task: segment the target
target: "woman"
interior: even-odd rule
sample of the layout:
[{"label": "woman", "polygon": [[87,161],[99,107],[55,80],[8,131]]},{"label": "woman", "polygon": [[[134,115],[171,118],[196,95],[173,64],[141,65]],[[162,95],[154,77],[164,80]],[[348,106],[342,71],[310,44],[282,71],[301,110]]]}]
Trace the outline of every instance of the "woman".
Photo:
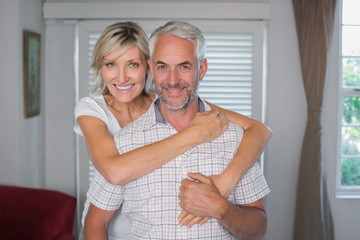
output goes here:
[{"label": "woman", "polygon": [[[119,130],[145,113],[154,99],[151,89],[153,81],[148,76],[148,67],[146,62],[149,58],[147,38],[143,30],[135,23],[127,22],[113,24],[106,29],[100,37],[94,49],[92,64],[97,82],[95,88],[95,95],[81,99],[75,110],[77,123],[74,129],[77,133],[84,135],[90,157],[95,167],[111,184],[124,184],[147,174],[194,146],[211,140],[220,136],[227,127],[227,120],[220,112],[224,113],[227,118],[243,127],[245,131],[245,136],[236,156],[224,173],[212,178],[224,196],[228,196],[239,179],[258,158],[272,133],[263,124],[235,113],[211,105],[214,110],[197,114],[189,129],[181,132],[161,141],[135,150],[125,154],[119,155],[112,137]],[[117,239],[127,239],[128,224],[121,215],[115,217],[109,230],[109,237],[113,236]],[[190,215],[182,214],[180,224],[186,223],[190,226],[200,220]],[[125,233],[121,231],[119,226],[124,226]],[[86,214],[88,205],[87,201],[84,212]]]}]

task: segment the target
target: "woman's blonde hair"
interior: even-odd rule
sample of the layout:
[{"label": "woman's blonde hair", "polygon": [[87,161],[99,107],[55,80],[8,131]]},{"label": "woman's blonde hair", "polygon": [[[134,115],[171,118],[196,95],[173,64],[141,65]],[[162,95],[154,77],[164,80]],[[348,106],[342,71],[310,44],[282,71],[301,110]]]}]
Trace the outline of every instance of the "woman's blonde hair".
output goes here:
[{"label": "woman's blonde hair", "polygon": [[[107,27],[101,35],[97,42],[93,51],[91,67],[94,71],[95,85],[91,92],[98,94],[109,94],[109,91],[104,81],[102,73],[102,67],[104,63],[105,56],[117,50],[121,49],[117,57],[118,57],[134,46],[139,47],[144,55],[146,61],[150,58],[149,52],[148,41],[148,37],[141,27],[137,23],[131,22],[117,22]],[[146,81],[145,87],[143,93],[148,94],[153,92],[154,88],[153,78],[152,80],[151,74],[147,74],[145,81]]]}]

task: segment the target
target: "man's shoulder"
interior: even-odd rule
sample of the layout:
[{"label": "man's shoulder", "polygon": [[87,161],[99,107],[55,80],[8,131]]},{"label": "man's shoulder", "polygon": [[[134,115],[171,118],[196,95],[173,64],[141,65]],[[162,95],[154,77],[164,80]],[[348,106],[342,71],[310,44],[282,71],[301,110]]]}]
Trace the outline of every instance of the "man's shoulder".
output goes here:
[{"label": "man's shoulder", "polygon": [[[229,123],[229,128],[227,128],[233,131],[243,132],[243,131],[242,127],[234,123],[230,122]],[[202,103],[204,106],[204,110],[206,111],[210,111],[211,109],[210,105],[208,105],[204,99],[200,97],[199,98],[199,99]]]},{"label": "man's shoulder", "polygon": [[131,122],[128,124],[123,128],[118,133],[114,138],[116,140],[130,134],[132,135],[138,133],[144,132],[144,130],[155,123],[154,103],[153,103],[146,112],[137,119],[135,121]]},{"label": "man's shoulder", "polygon": [[[231,139],[236,139],[240,145],[240,143],[244,133],[244,131],[241,126],[231,122],[229,122],[229,125],[227,129],[220,138],[216,139],[223,142],[224,138]],[[207,111],[211,110],[211,108],[206,102],[206,101],[199,96],[199,100],[201,101],[204,106],[204,110]]]},{"label": "man's shoulder", "polygon": [[235,138],[235,140],[239,142],[239,145],[243,137],[244,133],[244,131],[241,126],[238,125],[232,122],[229,122],[229,125],[227,129],[223,134],[224,137],[227,138],[231,138],[229,139]]},{"label": "man's shoulder", "polygon": [[228,129],[242,133],[244,132],[243,128],[241,126],[234,123],[233,122],[229,122],[229,126]]}]

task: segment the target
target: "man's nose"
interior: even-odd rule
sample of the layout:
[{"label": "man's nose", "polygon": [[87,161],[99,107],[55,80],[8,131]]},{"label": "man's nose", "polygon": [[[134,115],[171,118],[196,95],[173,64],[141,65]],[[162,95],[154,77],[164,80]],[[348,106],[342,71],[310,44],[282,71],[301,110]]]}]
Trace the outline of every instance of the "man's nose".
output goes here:
[{"label": "man's nose", "polygon": [[169,80],[169,84],[173,85],[177,84],[180,80],[178,71],[176,70],[178,69],[171,69],[170,72]]}]

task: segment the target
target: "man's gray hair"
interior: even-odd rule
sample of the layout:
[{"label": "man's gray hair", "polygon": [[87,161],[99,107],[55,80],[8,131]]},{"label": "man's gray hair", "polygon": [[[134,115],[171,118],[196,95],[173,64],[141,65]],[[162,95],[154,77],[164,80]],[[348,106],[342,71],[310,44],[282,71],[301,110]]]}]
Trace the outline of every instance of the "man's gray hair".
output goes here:
[{"label": "man's gray hair", "polygon": [[189,23],[182,21],[171,21],[156,29],[152,34],[149,42],[150,58],[152,58],[154,52],[154,48],[157,37],[165,34],[174,36],[179,38],[186,39],[190,41],[194,44],[196,51],[196,56],[198,63],[205,58],[206,46],[206,42],[204,37],[200,29],[193,25]]}]

